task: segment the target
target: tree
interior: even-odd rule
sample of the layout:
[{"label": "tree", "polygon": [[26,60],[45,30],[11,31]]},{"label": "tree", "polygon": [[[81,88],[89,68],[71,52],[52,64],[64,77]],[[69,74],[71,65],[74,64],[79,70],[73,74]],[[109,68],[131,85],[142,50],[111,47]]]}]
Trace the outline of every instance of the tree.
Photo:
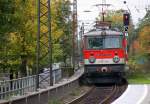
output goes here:
[{"label": "tree", "polygon": [[8,57],[9,57],[8,54],[9,53],[8,50],[10,48],[9,43],[9,35],[10,33],[15,31],[15,27],[17,24],[17,20],[19,20],[15,17],[14,13],[15,15],[15,1],[9,0],[1,0],[0,3],[0,44],[1,42],[0,47],[0,69],[3,69],[3,71],[7,71],[4,69],[8,69],[8,65],[9,67],[10,65],[8,61],[9,60]]},{"label": "tree", "polygon": [[59,0],[57,1],[52,1],[52,29],[53,44],[54,48],[53,51],[54,49],[53,56],[54,62],[57,62],[62,61],[66,62],[67,57],[70,57],[71,55],[71,38],[72,37],[71,34],[71,20],[68,18],[70,18],[71,10],[70,5],[70,1],[68,0],[69,1],[63,0]]},{"label": "tree", "polygon": [[146,14],[142,20],[140,22],[139,20],[138,28],[134,30],[134,39],[132,43],[133,48],[132,46],[132,48],[134,51],[132,55],[133,60],[132,58],[131,62],[132,60],[131,64],[134,63],[136,64],[134,65],[133,66],[140,70],[145,72],[149,72],[149,70],[147,70],[149,66],[150,54],[150,34],[149,36],[150,30],[150,11],[148,10]]},{"label": "tree", "polygon": [[[9,0],[3,0],[1,8],[2,13],[2,17],[6,17],[1,19],[2,23],[0,28],[4,35],[2,38],[4,38],[7,40],[7,45],[6,49],[7,53],[5,56],[7,56],[7,65],[5,66],[8,66],[14,69],[15,70],[17,69],[21,71],[21,76],[26,76],[26,67],[29,65],[28,61],[29,59],[31,63],[32,56],[34,56],[35,52],[35,44],[36,40],[35,39],[36,35],[35,32],[36,32],[34,20],[35,16],[34,1],[35,0],[25,0],[27,1],[21,0],[13,0],[15,1]],[[4,11],[3,9],[6,8],[10,8],[5,10]],[[6,44],[4,43],[3,43],[4,47]],[[4,51],[1,52],[4,54]],[[5,64],[6,62],[5,60],[5,62],[3,61]],[[6,36],[8,38],[5,38]],[[11,7],[10,5],[11,3]],[[27,57],[28,55],[28,59]],[[14,66],[16,67],[13,67]]]},{"label": "tree", "polygon": [[121,31],[123,31],[123,12],[122,11],[124,10],[111,11],[112,10],[108,11],[108,12],[105,17],[105,20],[108,21],[112,21],[111,27],[113,28],[117,28]]},{"label": "tree", "polygon": [[139,43],[138,53],[145,56],[147,59],[150,59],[150,34],[149,36],[150,30],[150,10],[148,10],[145,16],[141,21],[139,24],[139,26],[137,30],[139,30],[137,32],[138,34],[138,38],[137,39]]},{"label": "tree", "polygon": [[[36,40],[37,30],[37,21],[36,17],[37,15],[36,11],[37,3],[33,0],[0,0],[0,52],[0,69],[8,69],[12,70],[9,72],[19,72],[21,73],[21,77],[23,77],[27,75],[27,69],[34,69],[36,61],[36,44],[37,38]],[[68,56],[70,56],[70,52],[71,42],[70,40],[71,36],[71,32],[66,27],[67,27],[71,25],[71,20],[66,19],[69,17],[70,13],[70,5],[69,7],[70,2],[65,0],[53,0],[51,1],[52,5],[51,9],[52,25],[52,35],[54,52],[53,53],[54,62],[58,62],[63,60],[63,56],[64,54]],[[45,58],[43,62],[46,65],[48,63]],[[60,44],[60,40],[67,40],[62,43],[64,44]],[[44,37],[42,41],[47,41]],[[44,27],[43,26],[43,30],[40,31],[44,31]],[[59,51],[59,54],[56,52]],[[46,59],[48,56],[47,54]],[[44,51],[46,50],[41,50]],[[45,67],[47,66],[42,66]]]}]

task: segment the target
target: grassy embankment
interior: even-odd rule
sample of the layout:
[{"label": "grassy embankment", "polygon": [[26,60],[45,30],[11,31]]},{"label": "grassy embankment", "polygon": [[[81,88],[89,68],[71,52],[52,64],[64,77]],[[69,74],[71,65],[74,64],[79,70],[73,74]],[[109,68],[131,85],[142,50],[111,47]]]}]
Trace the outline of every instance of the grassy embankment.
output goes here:
[{"label": "grassy embankment", "polygon": [[131,84],[150,84],[150,73],[141,73],[143,72],[139,73],[140,72],[136,73],[133,73],[129,75],[127,75],[127,79],[130,85]]},{"label": "grassy embankment", "polygon": [[127,79],[129,84],[150,84],[150,60],[149,62],[147,58],[147,61],[144,61],[143,58],[141,62],[141,58],[136,57],[134,56],[135,57],[130,57],[129,61],[128,62],[129,70],[127,75]]}]

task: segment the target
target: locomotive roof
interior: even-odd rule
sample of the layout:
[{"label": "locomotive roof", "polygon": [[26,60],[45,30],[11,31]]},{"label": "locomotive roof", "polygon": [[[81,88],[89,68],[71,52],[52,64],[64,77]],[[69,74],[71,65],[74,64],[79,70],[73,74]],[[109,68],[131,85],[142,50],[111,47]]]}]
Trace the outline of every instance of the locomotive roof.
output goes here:
[{"label": "locomotive roof", "polygon": [[84,36],[99,36],[103,34],[101,33],[105,31],[106,33],[106,35],[122,35],[122,32],[117,31],[109,29],[105,30],[99,29],[95,29],[97,30],[93,30],[84,34]]}]

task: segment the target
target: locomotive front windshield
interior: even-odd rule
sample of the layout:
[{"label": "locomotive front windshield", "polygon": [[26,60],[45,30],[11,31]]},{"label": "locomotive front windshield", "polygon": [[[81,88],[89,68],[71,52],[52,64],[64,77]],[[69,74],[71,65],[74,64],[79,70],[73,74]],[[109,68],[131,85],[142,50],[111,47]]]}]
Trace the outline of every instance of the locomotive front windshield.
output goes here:
[{"label": "locomotive front windshield", "polygon": [[107,36],[103,37],[87,37],[87,49],[97,49],[95,50],[100,49],[104,49],[117,48],[121,48],[121,36]]}]

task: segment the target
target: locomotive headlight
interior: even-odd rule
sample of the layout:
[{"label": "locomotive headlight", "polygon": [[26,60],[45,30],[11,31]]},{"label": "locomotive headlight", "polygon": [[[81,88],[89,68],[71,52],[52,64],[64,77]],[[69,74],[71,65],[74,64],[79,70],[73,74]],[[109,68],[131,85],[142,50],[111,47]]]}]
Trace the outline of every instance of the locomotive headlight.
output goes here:
[{"label": "locomotive headlight", "polygon": [[90,64],[91,63],[94,63],[96,61],[95,57],[91,56],[89,59]]},{"label": "locomotive headlight", "polygon": [[113,61],[116,63],[118,63],[120,60],[119,56],[114,56]]}]

